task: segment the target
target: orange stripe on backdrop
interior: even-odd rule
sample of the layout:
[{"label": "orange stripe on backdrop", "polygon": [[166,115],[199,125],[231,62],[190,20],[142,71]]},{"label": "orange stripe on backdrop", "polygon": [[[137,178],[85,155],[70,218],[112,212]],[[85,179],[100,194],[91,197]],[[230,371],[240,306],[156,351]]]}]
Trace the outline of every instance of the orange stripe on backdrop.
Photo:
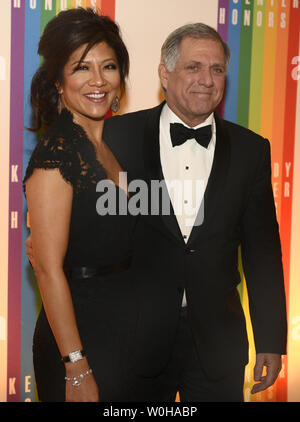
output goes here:
[{"label": "orange stripe on backdrop", "polygon": [[[273,124],[266,127],[271,144],[272,162],[272,179],[278,219],[281,233],[282,231],[282,217],[281,213],[282,199],[282,184],[284,165],[283,159],[284,137],[286,89],[287,63],[290,21],[290,16],[291,0],[283,2],[277,2],[276,24],[273,36],[276,40],[276,49],[270,47],[268,54],[273,50],[275,52],[275,61],[271,54],[270,60],[273,59],[273,63],[275,74],[267,83],[270,97],[269,102],[271,111],[273,107],[273,115],[269,121]],[[271,397],[273,388],[276,389],[276,401],[286,401],[287,376],[286,371],[286,361],[284,357],[283,362],[283,368],[276,384],[263,393],[265,397],[265,401],[273,401],[275,397]],[[274,83],[273,93],[269,84]],[[269,6],[273,3],[272,1]]]},{"label": "orange stripe on backdrop", "polygon": [[[262,81],[260,125],[259,133],[270,140],[272,140],[273,130],[273,107],[275,94],[274,90],[275,82],[276,58],[276,46],[278,22],[278,2],[274,2],[273,0],[267,0],[265,9],[264,36],[264,53],[262,75]],[[253,396],[250,395],[249,387],[246,383],[245,394],[245,399],[247,399],[256,402],[269,402],[276,401],[277,393],[277,386],[275,385],[271,386],[268,390],[257,394]],[[253,369],[255,362],[255,357],[252,356],[252,363],[246,367],[246,380],[249,379],[253,382]],[[278,183],[278,177],[273,173],[274,180]]]},{"label": "orange stripe on backdrop", "polygon": [[[283,255],[283,263],[285,279],[285,287],[287,299],[287,309],[289,309],[289,299],[290,268],[291,236],[291,223],[292,207],[293,185],[294,153],[295,137],[297,97],[297,75],[294,74],[295,64],[295,59],[298,55],[299,43],[300,15],[299,3],[293,2],[290,11],[289,33],[287,59],[286,90],[285,106],[284,127],[283,164],[283,169],[281,193],[282,198],[281,205],[281,236]],[[287,359],[285,356],[284,361],[285,376],[280,381],[280,401],[287,401],[287,376],[286,372],[287,366]]]},{"label": "orange stripe on backdrop", "polygon": [[281,205],[282,167],[283,140],[284,134],[284,116],[285,106],[286,84],[286,75],[287,69],[286,67],[287,59],[289,27],[289,20],[290,0],[286,0],[286,2],[280,2],[278,9],[276,54],[275,65],[275,76],[273,118],[273,126],[272,135],[270,139],[271,145],[273,168],[273,183],[274,193],[277,210],[278,221],[281,222]]},{"label": "orange stripe on backdrop", "polygon": [[101,10],[101,5],[102,1],[100,0],[85,0],[86,4],[86,7],[89,8],[89,7],[94,8]]}]

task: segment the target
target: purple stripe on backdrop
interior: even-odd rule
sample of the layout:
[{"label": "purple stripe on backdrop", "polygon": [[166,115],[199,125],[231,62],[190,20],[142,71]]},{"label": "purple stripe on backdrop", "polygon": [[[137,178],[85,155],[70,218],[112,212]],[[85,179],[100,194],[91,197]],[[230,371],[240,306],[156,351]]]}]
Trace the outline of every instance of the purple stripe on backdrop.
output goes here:
[{"label": "purple stripe on backdrop", "polygon": [[[218,11],[218,24],[217,29],[219,33],[225,42],[227,42],[228,36],[228,22],[229,4],[229,0],[219,0]],[[226,93],[225,91],[223,99],[219,106],[217,111],[220,116],[223,117],[224,115],[225,101],[225,97]]]},{"label": "purple stripe on backdrop", "polygon": [[8,347],[7,378],[7,402],[15,402],[19,401],[20,395],[20,350],[21,328],[21,263],[22,257],[21,253],[22,231],[22,174],[23,152],[23,102],[24,80],[24,45],[25,11],[24,2],[20,3],[20,7],[14,7],[14,2],[12,2],[11,29],[11,93],[10,116],[10,174],[12,174],[12,166],[17,166],[17,178],[10,178],[9,195],[9,250],[8,273],[8,330],[7,339]]},{"label": "purple stripe on backdrop", "polygon": [[228,28],[228,22],[229,4],[229,0],[219,0],[218,15],[218,26],[217,28],[219,33],[225,42],[227,42]]}]

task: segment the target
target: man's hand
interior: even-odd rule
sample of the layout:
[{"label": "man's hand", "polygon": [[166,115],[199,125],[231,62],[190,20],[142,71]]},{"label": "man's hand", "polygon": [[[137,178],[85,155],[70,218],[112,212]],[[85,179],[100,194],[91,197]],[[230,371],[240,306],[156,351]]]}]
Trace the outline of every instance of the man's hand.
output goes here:
[{"label": "man's hand", "polygon": [[[254,380],[258,382],[253,387],[251,393],[254,394],[264,390],[273,385],[277,378],[281,369],[281,354],[265,353],[258,353],[256,356],[256,364],[254,368]],[[262,376],[264,366],[266,366],[266,376]]]}]

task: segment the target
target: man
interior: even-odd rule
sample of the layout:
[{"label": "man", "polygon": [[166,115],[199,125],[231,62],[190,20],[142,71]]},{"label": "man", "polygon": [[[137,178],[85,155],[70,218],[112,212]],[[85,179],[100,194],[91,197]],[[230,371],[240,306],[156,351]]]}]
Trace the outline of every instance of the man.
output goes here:
[{"label": "man", "polygon": [[[243,266],[246,279],[257,356],[254,373],[256,384],[253,388],[252,393],[264,390],[275,382],[281,367],[281,355],[286,352],[286,315],[281,250],[270,176],[270,150],[268,141],[248,130],[219,118],[215,111],[223,96],[230,51],[216,31],[204,24],[192,24],[179,28],[169,36],[163,46],[159,74],[166,101],[155,108],[112,118],[106,122],[104,138],[128,173],[130,180],[141,179],[147,182],[150,192],[154,181],[164,182],[171,201],[170,213],[165,213],[158,204],[159,212],[151,212],[159,202],[157,196],[149,194],[149,207],[147,215],[141,215],[136,226],[133,269],[139,285],[139,309],[133,349],[132,394],[135,401],[173,401],[178,390],[182,401],[243,401],[244,368],[248,361],[248,345],[245,320],[237,290],[240,279],[238,268],[238,248],[241,247]],[[190,180],[190,188],[174,193],[170,186],[175,179],[180,187]],[[190,130],[205,127],[203,145],[201,135]],[[266,377],[261,376],[265,365],[267,369]],[[181,125],[188,128],[187,135]]]}]

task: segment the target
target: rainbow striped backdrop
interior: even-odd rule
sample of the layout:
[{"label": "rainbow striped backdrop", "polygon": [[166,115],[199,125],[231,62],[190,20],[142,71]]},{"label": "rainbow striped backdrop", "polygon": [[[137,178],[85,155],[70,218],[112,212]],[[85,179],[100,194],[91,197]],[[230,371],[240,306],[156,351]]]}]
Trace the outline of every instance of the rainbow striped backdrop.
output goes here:
[{"label": "rainbow striped backdrop", "polygon": [[[221,106],[221,112],[226,119],[249,128],[267,138],[271,141],[273,187],[281,235],[287,298],[289,295],[289,276],[293,173],[296,116],[297,83],[298,77],[299,47],[300,12],[299,1],[287,0],[258,0],[254,1],[226,0],[219,0],[218,21],[218,30],[231,49],[232,55],[228,75],[226,97]],[[287,401],[287,359],[285,358],[282,372],[276,384],[267,391],[252,397],[256,401]],[[250,362],[246,371],[245,397],[250,400],[250,387],[253,379],[250,370],[255,362],[253,343],[249,318],[248,324],[251,341]],[[247,308],[247,292],[244,284],[241,290],[244,308]]]},{"label": "rainbow striped backdrop", "polygon": [[[34,135],[24,129],[30,122],[29,91],[31,78],[39,64],[39,59],[36,53],[38,41],[45,25],[60,10],[78,6],[99,8],[102,13],[115,17],[115,3],[122,0],[0,0],[0,29],[10,33],[6,40],[0,39],[0,84],[7,79],[11,83],[1,85],[0,107],[1,113],[0,120],[1,134],[9,140],[9,145],[0,143],[0,158],[5,155],[10,159],[0,167],[1,193],[0,226],[0,239],[8,239],[8,246],[0,243],[0,401],[37,401],[34,383],[31,348],[33,331],[40,303],[35,281],[24,251],[24,241],[28,235],[26,205],[22,190],[23,173],[36,140]],[[292,203],[297,84],[300,58],[298,53],[300,16],[298,0],[207,0],[207,7],[216,7],[218,30],[230,46],[232,55],[228,76],[226,97],[220,107],[220,113],[227,119],[245,126],[270,139],[272,147],[273,184],[282,239],[287,295],[289,299],[290,275],[291,211]],[[246,370],[245,397],[247,401],[287,401],[287,358],[277,384],[265,392],[250,398],[249,390],[252,383],[252,370],[254,363],[254,349],[249,316],[248,327],[250,338],[250,362]],[[247,313],[247,292],[244,283],[240,290],[244,307]],[[9,177],[9,183],[3,183]]]}]

